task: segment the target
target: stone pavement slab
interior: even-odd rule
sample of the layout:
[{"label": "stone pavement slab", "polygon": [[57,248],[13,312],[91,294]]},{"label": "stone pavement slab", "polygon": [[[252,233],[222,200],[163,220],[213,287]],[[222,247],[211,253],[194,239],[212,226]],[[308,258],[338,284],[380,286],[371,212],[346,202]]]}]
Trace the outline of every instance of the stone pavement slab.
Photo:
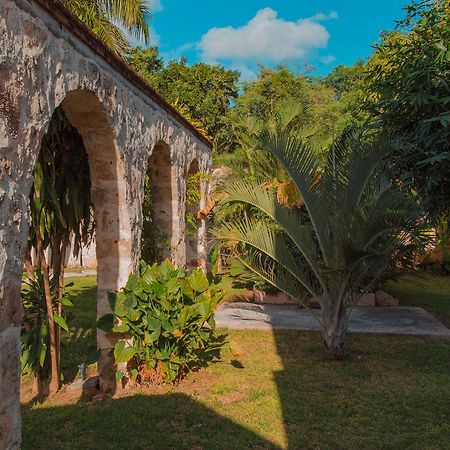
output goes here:
[{"label": "stone pavement slab", "polygon": [[67,278],[74,278],[90,276],[98,274],[96,269],[87,269],[83,270],[80,272],[71,272],[69,268],[68,270],[65,271],[64,277]]},{"label": "stone pavement slab", "polygon": [[[276,329],[299,330],[320,330],[320,311],[301,309],[294,305],[261,305],[246,303],[228,303],[220,306],[215,314],[216,326],[221,328],[238,329],[269,330]],[[424,309],[417,307],[354,307],[351,311],[349,321],[349,331],[357,333],[438,336],[450,337],[450,330]]]}]

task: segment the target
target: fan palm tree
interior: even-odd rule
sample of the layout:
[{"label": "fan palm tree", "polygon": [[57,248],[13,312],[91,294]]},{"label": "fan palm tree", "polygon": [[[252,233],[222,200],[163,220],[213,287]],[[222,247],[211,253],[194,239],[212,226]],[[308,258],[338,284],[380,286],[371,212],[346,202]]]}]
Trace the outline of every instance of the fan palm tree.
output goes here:
[{"label": "fan palm tree", "polygon": [[129,51],[129,44],[126,32],[138,39],[143,39],[146,44],[149,44],[149,27],[146,20],[150,13],[149,9],[147,8],[145,0],[63,0],[63,3],[83,22],[115,53],[123,56]]},{"label": "fan palm tree", "polygon": [[366,291],[396,267],[397,262],[411,252],[415,243],[411,233],[416,229],[417,220],[401,200],[394,187],[375,175],[378,163],[393,148],[387,139],[372,137],[360,137],[350,132],[338,142],[324,168],[314,150],[293,134],[265,131],[262,137],[262,147],[278,158],[291,178],[304,202],[304,206],[289,208],[279,203],[275,192],[261,183],[248,180],[236,180],[226,186],[225,204],[237,203],[246,204],[259,211],[253,218],[249,215],[224,223],[213,231],[218,239],[234,243],[235,256],[252,272],[305,305],[311,296],[319,297],[321,305],[321,331],[326,350],[335,359],[342,359],[347,353],[347,329],[349,308],[356,303],[361,293]]}]

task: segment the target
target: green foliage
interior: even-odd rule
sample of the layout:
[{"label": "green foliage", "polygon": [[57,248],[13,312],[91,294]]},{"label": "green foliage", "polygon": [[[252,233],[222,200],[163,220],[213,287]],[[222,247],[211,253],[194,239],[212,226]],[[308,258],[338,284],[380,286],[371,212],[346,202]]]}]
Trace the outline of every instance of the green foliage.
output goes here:
[{"label": "green foliage", "polygon": [[179,110],[181,114],[191,121],[199,128],[204,130],[205,134],[214,138],[222,133],[228,120],[227,115],[230,104],[238,97],[238,90],[237,86],[239,75],[238,71],[228,70],[221,66],[198,63],[189,66],[184,58],[179,61],[170,61],[164,68],[156,48],[144,49],[132,49],[127,59],[130,65],[162,96]]},{"label": "green foliage", "polygon": [[[44,287],[44,278],[42,272],[38,268],[35,280],[29,280],[24,282],[24,287],[22,291],[22,295],[24,314],[22,322],[21,336],[22,344],[21,353],[22,373],[31,373],[35,376],[41,377],[45,377],[49,375],[49,348],[48,321]],[[66,319],[58,314],[58,305],[59,301],[57,293],[57,289],[59,280],[53,276],[50,280],[50,287],[52,295],[52,301],[54,312],[54,320],[63,330],[68,331]],[[63,297],[61,300],[63,305],[67,307],[73,306],[71,301],[67,298]],[[69,287],[74,283],[70,283],[65,286]]]},{"label": "green foliage", "polygon": [[141,237],[141,258],[148,263],[154,263],[161,259],[161,248],[170,246],[166,234],[159,229],[154,220],[154,211],[151,192],[151,180],[149,175],[147,174],[144,181],[144,198],[142,207],[143,221],[143,225]]},{"label": "green foliage", "polygon": [[[203,271],[198,269],[187,275],[184,269],[177,269],[167,260],[151,266],[141,261],[138,275],[131,275],[125,287],[119,292],[109,295],[115,318],[112,331],[119,334],[123,337],[115,344],[114,355],[117,363],[128,362],[128,378],[138,378],[139,382],[150,381],[162,381],[175,382],[184,376],[186,372],[200,365],[202,361],[220,347],[222,343],[214,341],[214,332],[215,324],[213,316],[214,311],[224,294],[220,291],[213,289]],[[102,320],[104,325],[111,317],[106,316]],[[126,374],[118,374],[119,379]]]},{"label": "green foliage", "polygon": [[276,111],[279,105],[286,101],[295,101],[303,109],[303,114],[297,118],[297,126],[301,126],[307,121],[311,114],[307,88],[308,81],[306,76],[297,76],[286,67],[281,67],[277,69],[262,68],[257,80],[244,83],[244,91],[237,101],[237,108],[258,119],[266,119],[268,116]]},{"label": "green foliage", "polygon": [[436,230],[437,234],[436,246],[442,253],[442,261],[441,268],[446,274],[450,274],[450,213],[445,212],[440,215],[438,222],[438,225]]},{"label": "green foliage", "polygon": [[[243,92],[236,102],[236,108],[231,114],[232,123],[237,123],[234,119],[234,113],[240,118],[245,117],[249,122],[249,129],[253,127],[252,122],[266,123],[276,116],[290,115],[290,128],[300,134],[319,152],[331,144],[333,132],[337,137],[351,121],[349,116],[343,115],[335,96],[336,94],[335,87],[319,78],[307,76],[305,73],[295,74],[288,67],[281,66],[275,69],[262,68],[257,80],[245,83]],[[294,107],[295,114],[291,115]]]},{"label": "green foliage", "polygon": [[157,74],[162,70],[164,66],[162,58],[161,58],[157,47],[151,47],[143,48],[138,46],[130,50],[130,51],[126,58],[128,64],[148,82],[152,86],[157,86]]},{"label": "green foliage", "polygon": [[148,44],[150,35],[147,20],[150,12],[144,0],[63,0],[63,2],[72,12],[76,16],[101,40],[114,52],[122,56],[126,54],[129,49],[129,44],[128,39],[124,31],[125,30],[138,39],[142,39]]},{"label": "green foliage", "polygon": [[[47,132],[43,138],[35,170],[33,184],[30,195],[30,207],[31,219],[30,223],[28,249],[37,248],[38,272],[42,274],[42,284],[46,305],[46,315],[50,353],[51,374],[50,393],[54,393],[59,388],[60,374],[60,328],[67,329],[65,322],[61,317],[63,305],[63,276],[66,251],[72,235],[74,243],[73,250],[76,256],[82,245],[87,244],[92,236],[94,228],[93,211],[91,197],[88,158],[82,138],[66,118],[63,109],[60,107],[55,110]],[[56,285],[51,287],[50,265],[47,261],[48,247],[51,251],[51,264]],[[40,378],[40,366],[36,364],[33,369],[38,382]],[[57,314],[53,312],[53,299],[55,295],[58,300]],[[39,345],[35,339],[30,341],[31,344]]]},{"label": "green foliage", "polygon": [[198,223],[197,214],[200,208],[201,192],[201,183],[209,182],[210,178],[208,174],[201,172],[197,172],[191,173],[186,177],[186,210],[185,214],[186,228],[186,233],[194,237],[197,232]]},{"label": "green foliage", "polygon": [[[73,251],[76,256],[82,245],[88,244],[93,234],[94,226],[93,209],[90,188],[91,184],[90,179],[88,157],[81,137],[67,119],[62,108],[58,107],[55,111],[46,134],[43,138],[34,176],[34,183],[31,191],[30,200],[31,215],[32,219],[29,233],[31,244],[36,247],[36,232],[42,237],[44,250],[57,238],[56,244],[67,246],[69,236],[73,234]],[[52,254],[61,253],[62,249],[58,249],[53,245]]]},{"label": "green foliage", "polygon": [[365,107],[374,118],[378,119],[383,128],[403,136],[404,142],[394,154],[393,162],[395,166],[397,178],[407,183],[423,200],[430,214],[436,219],[448,208],[450,193],[450,13],[450,2],[446,0],[433,1],[427,0],[413,3],[406,8],[407,16],[405,20],[400,22],[396,31],[384,34],[368,64],[365,84],[367,96]]}]

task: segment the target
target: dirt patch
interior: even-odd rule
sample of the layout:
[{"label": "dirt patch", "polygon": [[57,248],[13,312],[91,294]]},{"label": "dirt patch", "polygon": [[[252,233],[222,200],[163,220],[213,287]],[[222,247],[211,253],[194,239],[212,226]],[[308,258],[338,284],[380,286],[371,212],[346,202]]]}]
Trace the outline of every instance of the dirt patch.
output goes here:
[{"label": "dirt patch", "polygon": [[[181,393],[189,395],[196,395],[205,396],[209,394],[212,386],[218,377],[210,373],[205,368],[198,371],[189,374],[177,385],[147,385],[118,389],[112,398],[116,399],[133,396],[138,394],[151,396],[160,395],[164,395],[170,393]],[[52,404],[61,405],[73,404],[82,399],[96,401],[101,401],[107,398],[111,398],[110,395],[101,394],[93,396],[87,396],[68,390],[68,385],[63,385],[59,392],[51,397]],[[29,380],[23,380],[21,387],[21,402],[23,405],[34,402],[39,401],[36,395],[32,390],[32,382]]]}]

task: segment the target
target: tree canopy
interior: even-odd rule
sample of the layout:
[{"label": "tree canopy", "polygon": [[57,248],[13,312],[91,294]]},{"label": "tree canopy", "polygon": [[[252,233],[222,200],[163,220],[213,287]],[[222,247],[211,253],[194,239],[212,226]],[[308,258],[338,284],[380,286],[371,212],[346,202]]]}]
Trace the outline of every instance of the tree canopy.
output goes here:
[{"label": "tree canopy", "polygon": [[382,40],[367,64],[365,82],[367,95],[364,107],[375,120],[385,129],[404,137],[404,143],[398,151],[394,160],[397,172],[401,179],[410,183],[412,187],[423,199],[430,213],[435,216],[449,209],[450,181],[450,2],[446,0],[435,1],[427,0],[408,6],[406,19],[399,23],[397,30],[383,35]]}]

